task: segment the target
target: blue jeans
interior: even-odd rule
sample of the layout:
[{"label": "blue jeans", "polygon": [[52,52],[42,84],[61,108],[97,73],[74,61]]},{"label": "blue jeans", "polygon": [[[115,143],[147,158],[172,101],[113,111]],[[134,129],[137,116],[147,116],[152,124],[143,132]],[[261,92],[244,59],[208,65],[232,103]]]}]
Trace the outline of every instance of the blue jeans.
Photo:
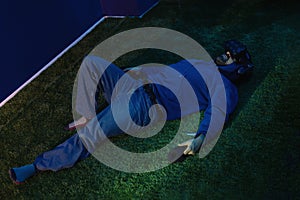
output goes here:
[{"label": "blue jeans", "polygon": [[[88,125],[80,130],[80,134],[93,136],[93,126],[87,126],[90,124],[97,122],[102,129],[104,135],[98,135],[94,137],[98,144],[104,141],[109,137],[119,135],[124,133],[117,124],[115,120],[116,115],[119,123],[128,125],[128,119],[124,117],[126,111],[124,105],[125,104],[123,96],[129,95],[122,92],[122,87],[129,88],[134,85],[137,80],[133,79],[129,75],[124,73],[120,68],[98,57],[92,56],[88,56],[83,61],[80,68],[80,72],[78,78],[78,84],[76,98],[76,111],[87,118],[92,118]],[[52,150],[42,153],[35,159],[34,164],[39,171],[51,170],[56,171],[66,168],[70,168],[77,162],[89,156],[90,152],[89,148],[83,143],[79,133],[77,133]],[[131,117],[135,124],[142,126],[146,125],[150,122],[149,113],[149,109],[153,104],[149,96],[141,86],[131,95],[129,103],[129,112]],[[102,93],[109,105],[95,116],[95,108],[97,107],[95,104],[98,93]],[[122,76],[126,76],[126,84],[122,84],[116,96],[112,98],[112,93],[117,83]],[[111,104],[113,104],[118,112],[113,116]],[[109,64],[109,66],[105,71],[105,67]]]}]

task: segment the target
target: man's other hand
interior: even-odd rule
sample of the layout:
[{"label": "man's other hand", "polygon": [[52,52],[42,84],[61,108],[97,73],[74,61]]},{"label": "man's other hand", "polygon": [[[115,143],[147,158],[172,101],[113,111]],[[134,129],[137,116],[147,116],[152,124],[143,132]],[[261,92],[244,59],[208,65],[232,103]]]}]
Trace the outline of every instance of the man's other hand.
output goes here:
[{"label": "man's other hand", "polygon": [[184,152],[184,155],[193,155],[197,152],[198,152],[204,140],[205,136],[202,134],[200,134],[197,138],[191,139],[185,142],[178,145],[179,146],[187,146],[187,147]]}]

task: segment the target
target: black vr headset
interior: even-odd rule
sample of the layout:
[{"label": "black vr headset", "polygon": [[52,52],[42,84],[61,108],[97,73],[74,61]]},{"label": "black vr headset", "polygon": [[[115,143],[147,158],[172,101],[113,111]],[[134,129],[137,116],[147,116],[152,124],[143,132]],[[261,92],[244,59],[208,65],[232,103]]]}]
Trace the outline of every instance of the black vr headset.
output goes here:
[{"label": "black vr headset", "polygon": [[215,59],[215,62],[219,69],[220,73],[221,73],[226,77],[232,81],[236,81],[243,77],[247,76],[249,74],[253,71],[254,66],[251,60],[251,57],[248,51],[246,46],[240,42],[236,40],[229,40],[225,42],[224,47],[225,53]]}]

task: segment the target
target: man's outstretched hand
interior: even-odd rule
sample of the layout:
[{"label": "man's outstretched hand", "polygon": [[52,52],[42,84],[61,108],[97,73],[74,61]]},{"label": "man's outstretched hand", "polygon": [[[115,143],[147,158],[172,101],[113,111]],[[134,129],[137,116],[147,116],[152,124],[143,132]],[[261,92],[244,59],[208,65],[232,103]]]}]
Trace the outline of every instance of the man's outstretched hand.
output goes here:
[{"label": "man's outstretched hand", "polygon": [[202,134],[200,134],[197,138],[191,139],[185,142],[178,145],[179,146],[187,146],[184,152],[184,155],[193,155],[197,152],[198,152],[204,140],[205,136]]}]

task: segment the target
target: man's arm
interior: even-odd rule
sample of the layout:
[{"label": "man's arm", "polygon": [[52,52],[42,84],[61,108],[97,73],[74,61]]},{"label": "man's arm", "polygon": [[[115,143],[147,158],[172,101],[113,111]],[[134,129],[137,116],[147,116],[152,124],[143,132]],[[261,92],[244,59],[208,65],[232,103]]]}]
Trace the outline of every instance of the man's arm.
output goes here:
[{"label": "man's arm", "polygon": [[187,146],[187,147],[184,152],[185,155],[193,155],[197,152],[198,152],[203,142],[205,137],[210,123],[211,117],[211,106],[208,106],[208,107],[205,111],[203,120],[200,122],[199,127],[194,138],[194,139],[189,140],[179,145],[180,146]]},{"label": "man's arm", "polygon": [[[205,146],[206,145],[216,141],[221,133],[223,127],[224,119],[225,117],[225,122],[227,121],[229,113],[226,113],[226,108],[221,108],[218,106],[209,104],[209,105],[205,111],[203,120],[200,122],[199,127],[194,138],[194,139],[187,141],[184,143],[180,144],[180,146],[186,145],[187,147],[185,151],[184,152],[185,155],[193,155],[200,150],[200,148]],[[214,112],[214,118],[212,122],[211,123],[212,112]],[[210,125],[210,132],[207,136],[207,132]],[[207,145],[210,146],[212,145]]]}]

